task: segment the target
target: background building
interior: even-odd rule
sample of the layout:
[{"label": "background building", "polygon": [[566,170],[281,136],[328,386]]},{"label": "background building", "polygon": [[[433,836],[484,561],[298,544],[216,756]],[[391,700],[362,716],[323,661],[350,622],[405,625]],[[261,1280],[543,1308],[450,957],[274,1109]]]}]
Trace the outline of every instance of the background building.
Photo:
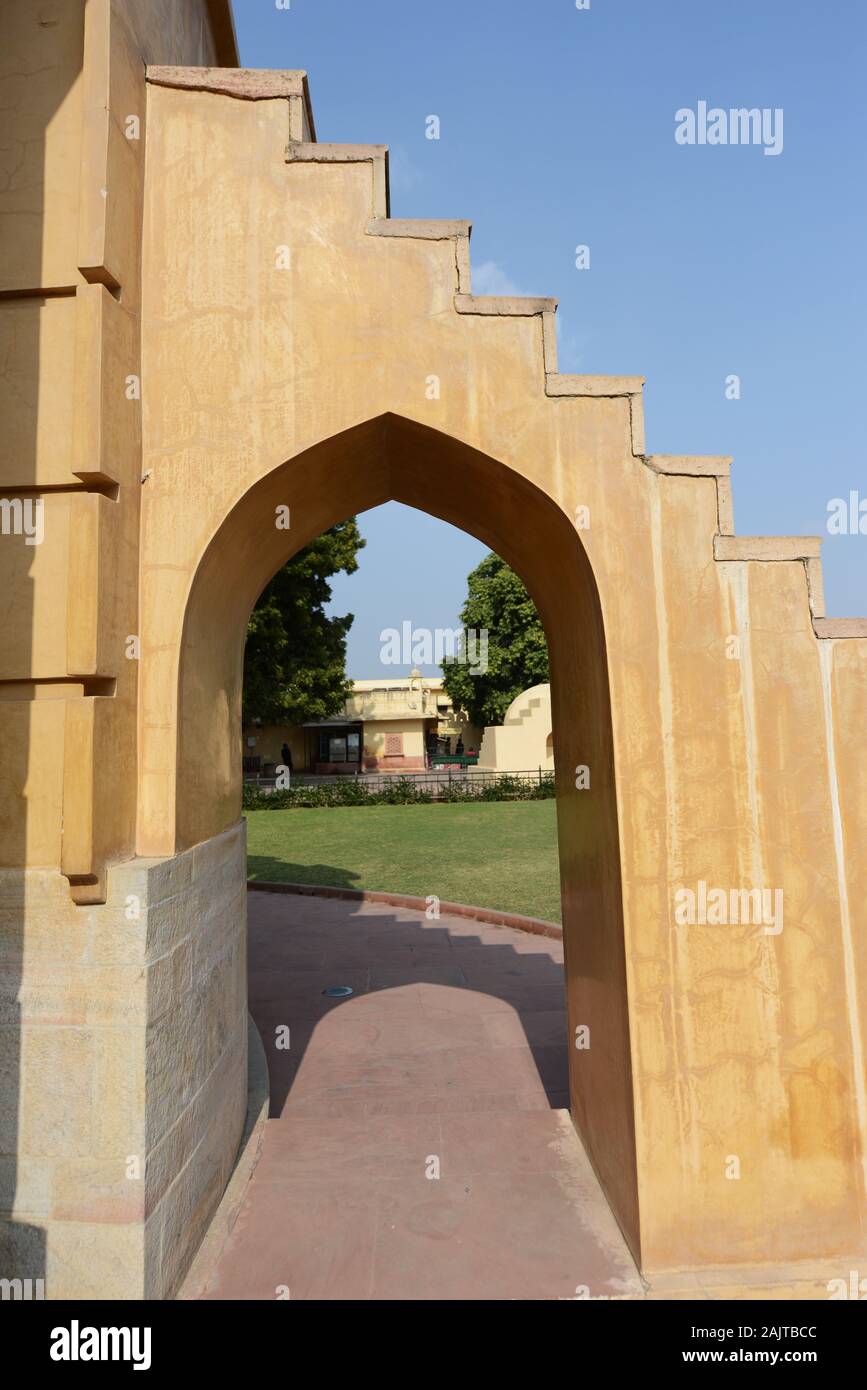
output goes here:
[{"label": "background building", "polygon": [[341,714],[300,726],[248,725],[243,730],[245,772],[270,776],[283,760],[282,749],[285,743],[291,752],[293,771],[320,774],[425,770],[432,756],[458,752],[459,745],[465,753],[478,752],[482,734],[455,708],[440,678],[422,677],[416,669],[406,678],[357,680]]}]

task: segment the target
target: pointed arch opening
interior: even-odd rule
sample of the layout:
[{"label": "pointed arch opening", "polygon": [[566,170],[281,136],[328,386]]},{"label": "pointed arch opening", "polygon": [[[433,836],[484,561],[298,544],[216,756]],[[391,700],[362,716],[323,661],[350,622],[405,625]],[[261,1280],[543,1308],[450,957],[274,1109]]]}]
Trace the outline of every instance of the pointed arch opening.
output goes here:
[{"label": "pointed arch opening", "polygon": [[[640,1263],[640,1246],[630,1038],[612,720],[603,614],[592,568],[575,527],[554,501],[513,469],[456,438],[396,415],[385,414],[324,440],[271,470],[242,496],[213,535],[196,572],[187,603],[179,661],[176,790],[176,849],[183,850],[219,834],[241,818],[242,770],[238,756],[246,625],[254,602],[277,569],[322,532],[347,517],[393,500],[427,512],[477,537],[518,572],[541,615],[549,650],[569,1040],[570,1111],[626,1240]],[[576,768],[589,768],[589,786],[576,784]],[[274,519],[288,508],[291,527],[282,530]]]}]

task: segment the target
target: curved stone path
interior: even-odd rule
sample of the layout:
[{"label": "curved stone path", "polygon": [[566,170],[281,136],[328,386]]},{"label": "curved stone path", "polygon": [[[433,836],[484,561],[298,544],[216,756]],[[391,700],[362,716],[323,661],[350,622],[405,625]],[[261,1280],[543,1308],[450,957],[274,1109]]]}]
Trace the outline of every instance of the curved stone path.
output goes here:
[{"label": "curved stone path", "polygon": [[[211,1274],[204,1296],[211,1299],[568,1299],[578,1297],[641,1297],[641,1281],[569,1120],[562,945],[553,940],[451,917],[429,922],[421,912],[377,904],[272,894],[249,894],[249,1005],[265,1044],[271,1079],[271,1116],[240,1213]],[[321,993],[330,985],[351,985],[353,996],[337,1001]],[[290,1047],[278,1047],[288,1026]]]}]

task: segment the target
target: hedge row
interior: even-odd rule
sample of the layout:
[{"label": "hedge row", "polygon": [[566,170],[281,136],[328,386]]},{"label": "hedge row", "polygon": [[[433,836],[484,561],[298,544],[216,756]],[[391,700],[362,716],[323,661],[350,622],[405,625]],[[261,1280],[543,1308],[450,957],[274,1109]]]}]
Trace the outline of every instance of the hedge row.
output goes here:
[{"label": "hedge row", "polygon": [[436,789],[402,778],[376,789],[369,788],[361,781],[354,779],[319,785],[295,785],[286,789],[265,790],[250,782],[243,784],[243,808],[249,810],[272,810],[302,807],[370,806],[404,804],[428,804],[436,801],[449,802],[479,802],[551,799],[555,794],[553,774],[544,774],[541,779],[528,780],[505,775],[483,783],[470,780],[445,784]]}]

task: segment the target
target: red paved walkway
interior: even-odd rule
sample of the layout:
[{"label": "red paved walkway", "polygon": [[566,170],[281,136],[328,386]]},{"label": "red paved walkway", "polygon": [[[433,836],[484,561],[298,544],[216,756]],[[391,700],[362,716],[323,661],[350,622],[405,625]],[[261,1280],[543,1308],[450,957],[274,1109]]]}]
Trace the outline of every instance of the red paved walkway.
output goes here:
[{"label": "red paved walkway", "polygon": [[[279,1286],[288,1286],[292,1299],[571,1299],[582,1285],[595,1297],[641,1293],[637,1274],[569,1121],[562,948],[558,942],[454,918],[431,921],[410,910],[324,899],[250,894],[250,1007],[264,1041],[271,1075],[272,1115],[239,1218],[220,1255],[204,1297],[216,1299],[274,1299]],[[354,997],[337,1002],[322,996],[326,985],[353,987]],[[275,1048],[276,1030],[286,1024],[292,1032],[289,1052]]]}]

